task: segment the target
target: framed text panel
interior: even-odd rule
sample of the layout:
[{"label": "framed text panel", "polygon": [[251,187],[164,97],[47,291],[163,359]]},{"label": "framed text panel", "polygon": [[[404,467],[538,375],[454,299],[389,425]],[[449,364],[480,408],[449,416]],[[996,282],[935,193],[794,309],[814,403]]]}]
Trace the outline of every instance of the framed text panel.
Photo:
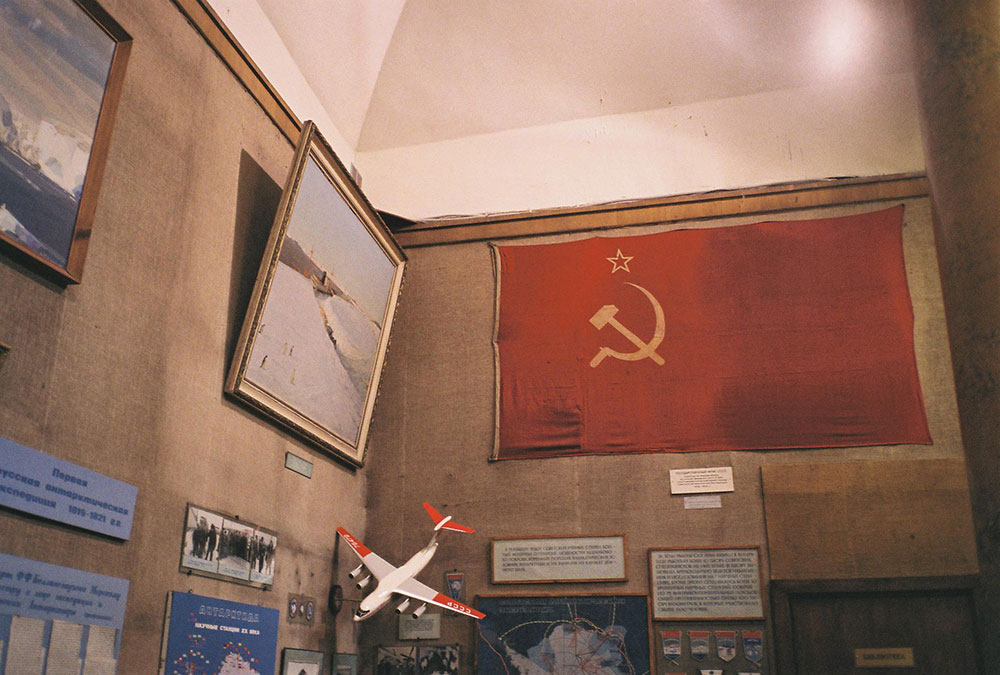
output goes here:
[{"label": "framed text panel", "polygon": [[764,618],[759,558],[759,549],[755,547],[734,547],[729,548],[655,549],[649,550],[650,585],[653,604],[654,620],[743,620]]},{"label": "framed text panel", "polygon": [[627,568],[625,534],[614,535],[541,537],[510,539],[495,539],[491,541],[491,579],[494,584],[513,583],[593,582],[610,581],[627,581]]}]

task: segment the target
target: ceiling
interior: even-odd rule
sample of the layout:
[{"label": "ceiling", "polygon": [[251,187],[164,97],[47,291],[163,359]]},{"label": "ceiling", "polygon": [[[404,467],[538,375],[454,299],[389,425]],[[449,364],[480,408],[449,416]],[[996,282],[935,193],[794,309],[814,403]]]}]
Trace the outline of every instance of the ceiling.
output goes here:
[{"label": "ceiling", "polygon": [[868,80],[911,70],[910,38],[903,0],[589,0],[524,0],[515,3],[492,0],[257,0],[341,134],[359,152],[391,149],[586,118],[651,110],[801,87]]}]

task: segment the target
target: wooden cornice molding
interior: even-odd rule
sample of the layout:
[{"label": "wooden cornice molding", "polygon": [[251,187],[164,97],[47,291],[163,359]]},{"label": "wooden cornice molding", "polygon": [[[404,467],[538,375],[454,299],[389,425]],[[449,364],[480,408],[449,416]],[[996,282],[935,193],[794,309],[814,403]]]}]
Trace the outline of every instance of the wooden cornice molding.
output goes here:
[{"label": "wooden cornice molding", "polygon": [[221,19],[205,0],[173,0],[174,3],[236,77],[293,146],[297,143],[302,127],[302,122],[291,110],[246,51],[225,25]]},{"label": "wooden cornice molding", "polygon": [[458,218],[427,220],[393,228],[396,240],[405,248],[411,248],[469,242],[609,229],[613,228],[741,215],[754,215],[827,206],[902,199],[929,195],[929,186],[925,174],[897,174],[877,177],[830,179],[612,203],[599,205]]},{"label": "wooden cornice molding", "polygon": [[[742,215],[754,215],[817,207],[901,199],[929,195],[928,181],[922,172],[871,177],[838,178],[611,203],[598,205],[454,218],[444,218],[415,222],[399,217],[386,218],[399,244],[406,248],[608,229],[620,227]],[[176,6],[213,49],[293,146],[297,141],[303,125],[206,0],[172,0]]]}]

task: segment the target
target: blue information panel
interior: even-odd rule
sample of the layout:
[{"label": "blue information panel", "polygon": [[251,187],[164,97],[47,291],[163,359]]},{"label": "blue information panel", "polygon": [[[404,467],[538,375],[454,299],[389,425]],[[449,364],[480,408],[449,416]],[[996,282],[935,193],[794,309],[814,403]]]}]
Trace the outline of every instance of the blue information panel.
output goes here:
[{"label": "blue information panel", "polygon": [[127,540],[130,536],[137,493],[136,487],[0,437],[0,505],[117,538]]},{"label": "blue information panel", "polygon": [[55,565],[0,553],[0,614],[23,616],[46,620],[56,619],[75,623],[109,627],[120,629],[123,624],[129,581],[123,579]]},{"label": "blue information panel", "polygon": [[185,675],[189,673],[230,673],[242,675],[270,675],[275,672],[279,610],[180,592],[171,592],[170,613],[164,667],[165,675]]}]

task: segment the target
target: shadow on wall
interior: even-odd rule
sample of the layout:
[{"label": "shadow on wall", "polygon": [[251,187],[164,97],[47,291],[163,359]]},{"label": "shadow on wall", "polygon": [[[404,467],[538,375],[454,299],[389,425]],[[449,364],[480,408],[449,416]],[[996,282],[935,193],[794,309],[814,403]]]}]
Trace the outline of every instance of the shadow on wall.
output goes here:
[{"label": "shadow on wall", "polygon": [[241,153],[234,231],[229,305],[227,315],[226,357],[223,364],[224,379],[232,360],[245,313],[248,308],[254,285],[281,197],[282,189],[247,152]]}]

